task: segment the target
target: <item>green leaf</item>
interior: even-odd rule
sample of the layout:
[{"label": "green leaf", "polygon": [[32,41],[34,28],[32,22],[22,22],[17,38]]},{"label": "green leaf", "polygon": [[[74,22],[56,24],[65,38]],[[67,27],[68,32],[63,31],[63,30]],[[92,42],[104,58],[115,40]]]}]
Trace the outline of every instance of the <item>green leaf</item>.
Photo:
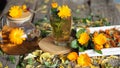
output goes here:
[{"label": "green leaf", "polygon": [[28,59],[28,64],[32,65],[33,63],[33,59],[31,58]]},{"label": "green leaf", "polygon": [[9,60],[14,64],[15,62],[15,57],[13,56],[9,56],[8,59]]},{"label": "green leaf", "polygon": [[83,46],[87,47],[88,45],[88,43],[84,44]]},{"label": "green leaf", "polygon": [[102,54],[102,51],[100,50],[95,50],[97,53]]},{"label": "green leaf", "polygon": [[79,51],[82,52],[84,52],[84,50],[85,52],[84,47],[79,47]]},{"label": "green leaf", "polygon": [[3,50],[0,50],[0,55],[1,55],[5,54],[1,51]]},{"label": "green leaf", "polygon": [[45,62],[45,66],[48,67],[50,66],[50,63],[49,62]]},{"label": "green leaf", "polygon": [[81,29],[76,33],[76,37],[79,38],[80,34],[86,31],[85,30],[83,27],[82,29]]},{"label": "green leaf", "polygon": [[73,40],[70,45],[72,49],[73,48],[78,48],[80,46],[77,44],[77,40]]}]

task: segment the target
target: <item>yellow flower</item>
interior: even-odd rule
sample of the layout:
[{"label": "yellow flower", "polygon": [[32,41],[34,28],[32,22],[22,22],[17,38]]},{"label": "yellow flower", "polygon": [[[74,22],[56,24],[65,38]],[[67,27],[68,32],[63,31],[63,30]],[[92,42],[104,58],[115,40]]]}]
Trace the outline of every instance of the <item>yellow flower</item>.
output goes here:
[{"label": "yellow flower", "polygon": [[95,45],[95,50],[101,50],[103,47],[103,45]]},{"label": "yellow flower", "polygon": [[77,60],[77,61],[80,66],[90,66],[91,65],[91,61],[90,57],[86,54],[80,54]]},{"label": "yellow flower", "polygon": [[79,37],[78,42],[82,45],[86,44],[89,40],[90,39],[89,35],[85,32],[79,35],[81,36]]},{"label": "yellow flower", "polygon": [[27,12],[25,11],[27,11],[27,7],[24,3],[24,5],[21,6],[23,7],[21,7],[23,11]]},{"label": "yellow flower", "polygon": [[58,6],[57,2],[54,2],[51,4],[52,8],[57,8]]},{"label": "yellow flower", "polygon": [[9,15],[14,18],[18,18],[22,16],[22,8],[21,10],[20,6],[15,6],[11,7],[9,11]]},{"label": "yellow flower", "polygon": [[69,53],[67,57],[69,60],[74,61],[78,58],[78,54],[76,52],[73,52]]},{"label": "yellow flower", "polygon": [[93,42],[98,45],[102,45],[106,43],[107,41],[107,40],[106,36],[102,33],[99,34],[93,37]]},{"label": "yellow flower", "polygon": [[25,37],[23,37],[24,33],[24,31],[20,28],[15,28],[13,29],[12,29],[9,35],[9,38],[12,43],[17,44],[22,44],[25,39]]},{"label": "yellow flower", "polygon": [[64,5],[59,7],[58,6],[59,13],[58,11],[58,16],[62,18],[66,18],[71,16],[71,12],[70,8],[66,5]]}]

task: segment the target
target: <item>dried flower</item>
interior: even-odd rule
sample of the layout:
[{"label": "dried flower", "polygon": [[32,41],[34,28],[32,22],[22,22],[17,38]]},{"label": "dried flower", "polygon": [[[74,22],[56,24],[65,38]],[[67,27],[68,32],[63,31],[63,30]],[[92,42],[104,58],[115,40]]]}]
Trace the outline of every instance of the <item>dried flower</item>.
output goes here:
[{"label": "dried flower", "polygon": [[51,4],[52,8],[57,8],[58,6],[57,2],[54,2]]},{"label": "dried flower", "polygon": [[22,16],[22,8],[21,10],[20,6],[12,6],[9,11],[9,15],[14,18],[18,18]]},{"label": "dried flower", "polygon": [[80,66],[90,66],[91,65],[91,61],[90,57],[86,54],[80,54],[77,60],[77,61]]},{"label": "dried flower", "polygon": [[98,45],[102,45],[106,43],[107,41],[107,40],[106,36],[102,33],[99,34],[93,37],[93,42]]},{"label": "dried flower", "polygon": [[80,38],[78,40],[81,45],[82,45],[86,44],[89,40],[90,39],[89,35],[85,32],[81,34],[80,33]]},{"label": "dried flower", "polygon": [[73,52],[69,53],[67,57],[69,60],[74,61],[78,58],[78,54],[76,52]]},{"label": "dried flower", "polygon": [[58,11],[58,16],[62,18],[66,18],[71,16],[71,12],[70,8],[66,5],[62,5],[64,6],[60,6],[58,7],[59,13]]},{"label": "dried flower", "polygon": [[22,36],[24,36],[25,35],[23,30],[20,28],[16,28],[12,29],[9,35],[9,38],[12,43],[17,44],[22,44],[23,42],[26,38]]}]

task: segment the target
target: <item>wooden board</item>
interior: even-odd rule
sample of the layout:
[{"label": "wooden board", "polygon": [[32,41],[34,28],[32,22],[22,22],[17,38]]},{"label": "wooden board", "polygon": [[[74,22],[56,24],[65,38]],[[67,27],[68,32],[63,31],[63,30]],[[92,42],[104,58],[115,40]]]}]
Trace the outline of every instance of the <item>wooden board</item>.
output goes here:
[{"label": "wooden board", "polygon": [[58,55],[59,54],[65,54],[70,52],[72,50],[69,48],[69,44],[68,46],[58,46],[53,43],[53,38],[51,37],[47,37],[43,39],[38,43],[40,48],[44,51],[46,52],[50,52],[49,53]]}]

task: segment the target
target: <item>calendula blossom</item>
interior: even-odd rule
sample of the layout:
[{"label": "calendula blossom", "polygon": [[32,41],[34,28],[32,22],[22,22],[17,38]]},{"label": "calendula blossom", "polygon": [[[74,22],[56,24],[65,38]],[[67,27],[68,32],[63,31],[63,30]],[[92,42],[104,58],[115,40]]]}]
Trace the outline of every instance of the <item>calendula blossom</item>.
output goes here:
[{"label": "calendula blossom", "polygon": [[91,65],[91,61],[90,57],[86,54],[80,54],[77,60],[77,63],[81,66],[90,66]]},{"label": "calendula blossom", "polygon": [[74,61],[78,58],[78,54],[76,52],[73,52],[69,53],[67,57],[69,60]]},{"label": "calendula blossom", "polygon": [[90,39],[89,34],[88,35],[85,31],[84,33],[81,33],[79,38],[78,41],[81,45],[82,45],[86,44],[89,40]]},{"label": "calendula blossom", "polygon": [[95,45],[94,49],[95,47],[95,50],[99,50],[103,49],[103,45]]},{"label": "calendula blossom", "polygon": [[71,16],[71,9],[66,5],[62,5],[64,6],[59,6],[58,9],[59,13],[58,11],[58,16],[62,18],[66,18]]},{"label": "calendula blossom", "polygon": [[9,11],[9,16],[13,17],[14,18],[18,18],[22,16],[22,12],[23,12],[20,6],[12,6]]},{"label": "calendula blossom", "polygon": [[25,11],[27,11],[27,7],[24,3],[24,5],[21,6],[23,7],[21,7],[23,11],[27,12]]},{"label": "calendula blossom", "polygon": [[52,8],[57,8],[58,6],[57,2],[54,2],[51,4]]},{"label": "calendula blossom", "polygon": [[22,44],[23,42],[26,38],[22,36],[24,36],[25,35],[23,30],[20,28],[16,28],[12,29],[9,35],[9,38],[12,43],[17,44]]},{"label": "calendula blossom", "polygon": [[106,43],[107,41],[107,40],[106,36],[102,33],[99,34],[93,37],[93,42],[98,45],[102,45]]}]

